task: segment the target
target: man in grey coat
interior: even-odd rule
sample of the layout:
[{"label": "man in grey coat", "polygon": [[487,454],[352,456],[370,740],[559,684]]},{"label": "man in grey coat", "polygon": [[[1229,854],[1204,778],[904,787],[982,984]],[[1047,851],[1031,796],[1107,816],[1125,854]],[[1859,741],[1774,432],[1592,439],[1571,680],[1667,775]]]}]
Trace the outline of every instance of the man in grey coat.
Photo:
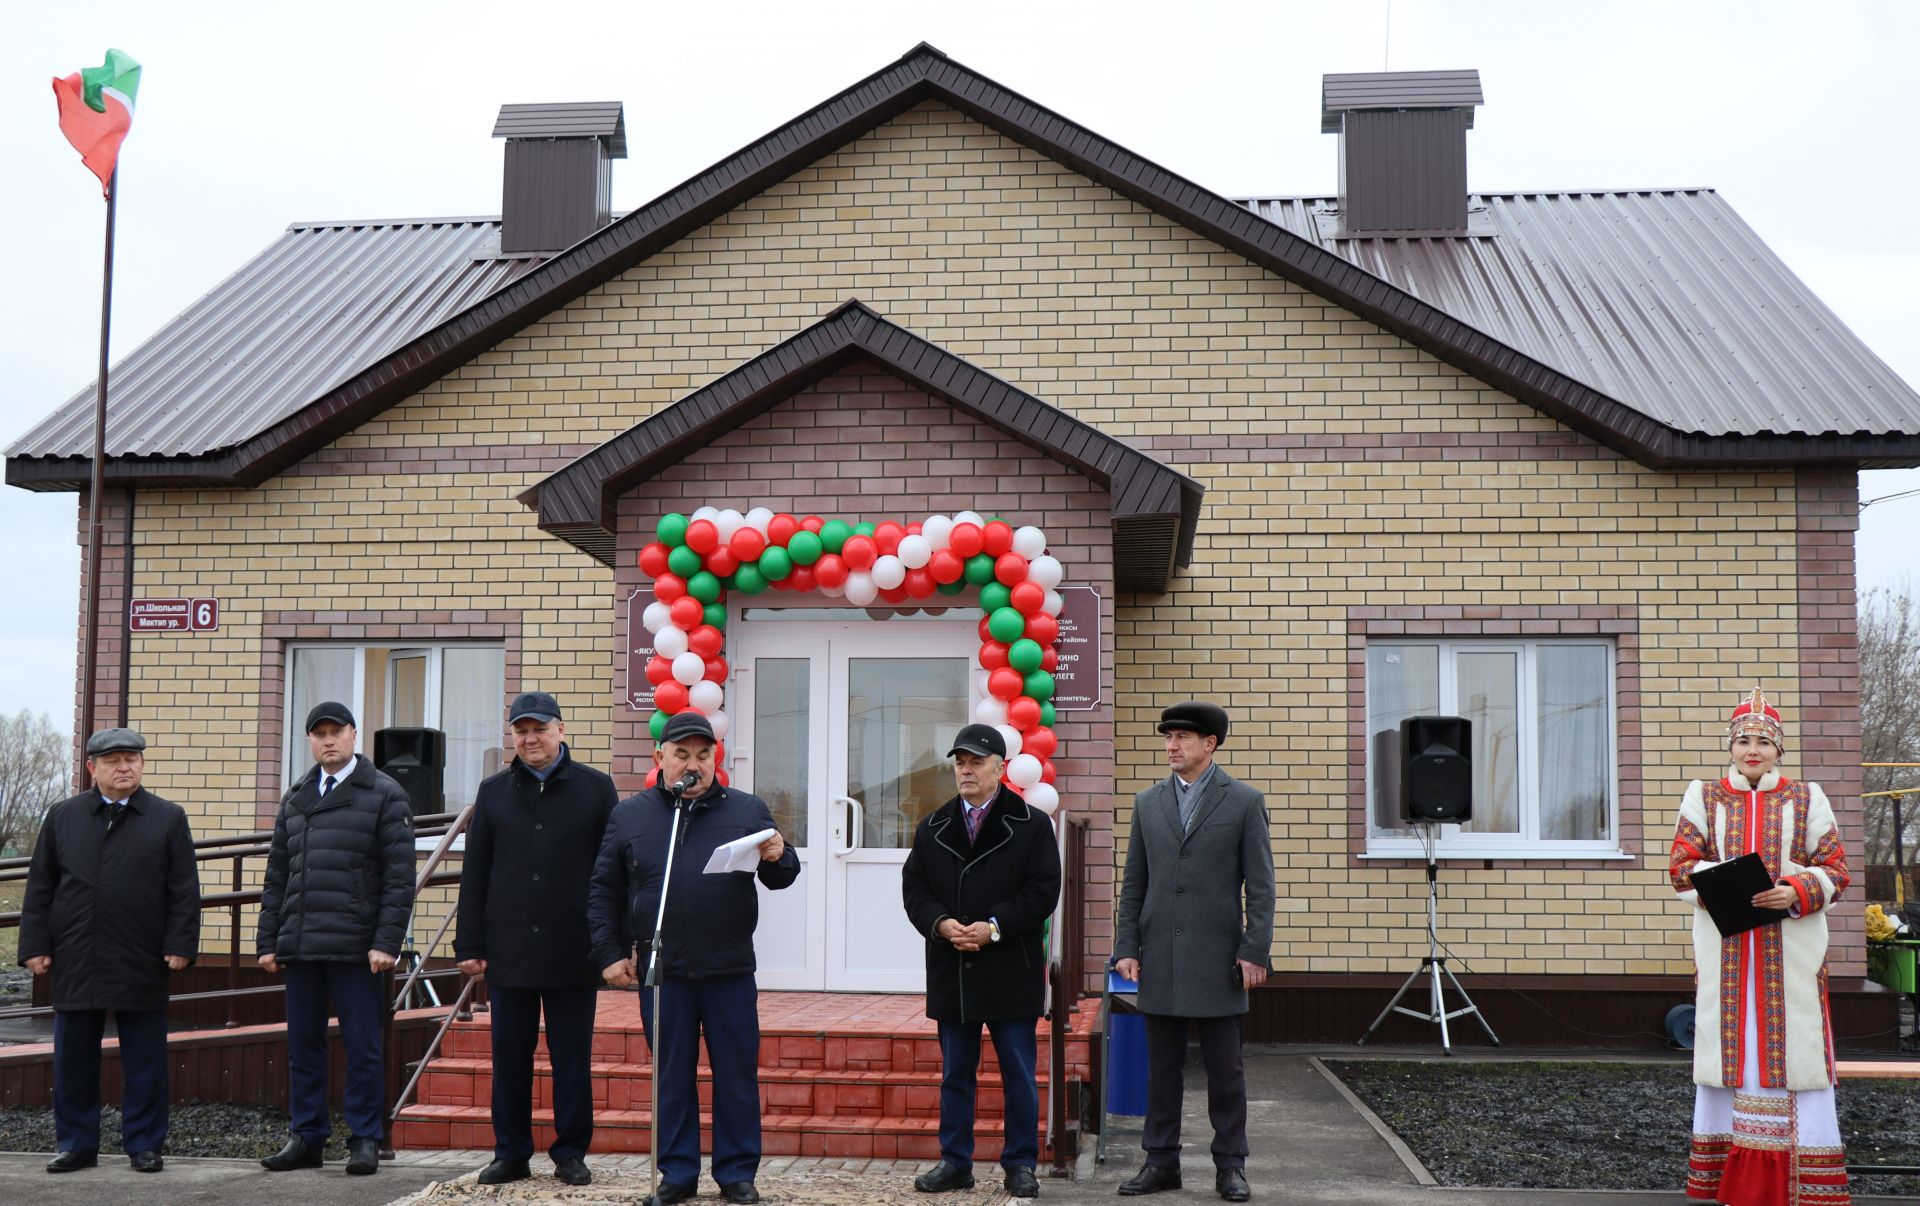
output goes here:
[{"label": "man in grey coat", "polygon": [[1248,1201],[1245,1078],[1241,1052],[1249,990],[1267,977],[1275,899],[1274,868],[1263,794],[1229,777],[1214,761],[1214,753],[1228,732],[1228,716],[1217,704],[1190,701],[1164,709],[1160,723],[1171,775],[1136,796],[1117,923],[1116,971],[1139,984],[1138,1007],[1144,1016],[1148,1053],[1148,1103],[1142,1138],[1147,1160],[1139,1173],[1118,1188],[1123,1197],[1181,1188],[1179,1157],[1184,1065],[1189,1023],[1197,1029],[1207,1080],[1217,1192],[1226,1201]]}]

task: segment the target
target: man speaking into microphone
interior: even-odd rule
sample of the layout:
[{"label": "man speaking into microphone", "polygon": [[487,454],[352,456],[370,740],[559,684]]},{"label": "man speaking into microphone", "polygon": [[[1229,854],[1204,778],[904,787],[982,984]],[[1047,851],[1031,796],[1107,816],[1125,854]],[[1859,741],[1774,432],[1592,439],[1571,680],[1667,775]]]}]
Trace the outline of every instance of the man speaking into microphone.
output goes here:
[{"label": "man speaking into microphone", "polygon": [[[728,1203],[759,1202],[755,1182],[761,1150],[757,1063],[759,1043],[753,938],[759,909],[753,875],[702,872],[717,847],[775,826],[768,805],[757,796],[717,785],[716,739],[707,718],[691,710],[668,719],[652,757],[659,772],[657,785],[619,803],[610,818],[592,881],[588,908],[595,953],[606,982],[619,988],[636,985],[646,970],[663,883],[669,885],[659,953],[662,1015],[656,1027],[651,992],[641,992],[642,1015],[659,1085],[660,1117],[656,1119],[660,1202],[670,1204],[694,1197],[701,1165],[697,1062],[703,1032],[713,1072],[713,1178]],[[760,845],[757,879],[773,890],[788,888],[799,875],[799,858],[777,832]],[[685,816],[668,881],[669,839],[677,817]]]}]

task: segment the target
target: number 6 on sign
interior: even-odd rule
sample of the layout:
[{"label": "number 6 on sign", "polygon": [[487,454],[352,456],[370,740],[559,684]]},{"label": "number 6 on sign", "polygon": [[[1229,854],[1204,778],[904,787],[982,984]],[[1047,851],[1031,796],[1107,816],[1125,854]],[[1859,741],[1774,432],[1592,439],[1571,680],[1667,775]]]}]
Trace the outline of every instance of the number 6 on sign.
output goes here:
[{"label": "number 6 on sign", "polygon": [[196,599],[191,601],[189,625],[192,631],[208,631],[217,630],[219,607],[217,599]]}]

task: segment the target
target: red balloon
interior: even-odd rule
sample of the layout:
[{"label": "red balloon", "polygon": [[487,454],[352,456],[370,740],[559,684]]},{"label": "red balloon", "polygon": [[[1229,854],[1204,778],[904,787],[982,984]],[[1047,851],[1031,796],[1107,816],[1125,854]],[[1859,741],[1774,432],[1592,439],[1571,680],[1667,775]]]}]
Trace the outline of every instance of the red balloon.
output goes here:
[{"label": "red balloon", "polygon": [[893,521],[884,521],[876,526],[873,537],[881,555],[888,555],[897,552],[900,541],[907,533],[903,526]]},{"label": "red balloon", "polygon": [[707,570],[718,577],[728,577],[736,572],[741,560],[728,548],[722,547],[707,556],[704,563]]},{"label": "red balloon", "polygon": [[1057,618],[1044,612],[1028,615],[1024,635],[1040,644],[1045,649],[1051,648],[1059,636],[1059,627]]},{"label": "red balloon", "polygon": [[689,649],[704,659],[717,656],[724,647],[724,637],[721,631],[711,625],[702,623],[689,631]]},{"label": "red balloon", "polygon": [[906,534],[911,535],[918,535],[922,534],[922,524],[918,522],[907,524],[906,530]]},{"label": "red balloon", "polygon": [[671,660],[659,655],[650,658],[645,668],[645,676],[650,683],[656,686],[672,678]]},{"label": "red balloon", "polygon": [[982,551],[983,534],[981,528],[971,523],[958,523],[949,532],[948,546],[955,554],[964,559],[976,555]]},{"label": "red balloon", "polygon": [[950,548],[941,548],[933,552],[926,568],[937,584],[949,584],[959,580],[964,572],[964,560]]},{"label": "red balloon", "polygon": [[1017,785],[1012,780],[1003,778],[1001,786],[1013,794],[1024,798],[1024,789]]},{"label": "red balloon", "polygon": [[703,623],[704,607],[701,601],[689,595],[683,595],[670,605],[669,613],[674,627],[689,631]]},{"label": "red balloon", "polygon": [[909,597],[904,584],[900,587],[880,590],[878,594],[880,599],[888,603],[897,605],[906,601]]},{"label": "red balloon", "polygon": [[811,592],[817,588],[817,576],[814,568],[806,566],[795,566],[784,583],[791,589],[797,592]]},{"label": "red balloon", "polygon": [[997,556],[994,567],[995,576],[998,581],[1010,587],[1022,582],[1026,579],[1028,572],[1028,563],[1026,558],[1015,552],[1006,552]]},{"label": "red balloon", "polygon": [[718,527],[711,520],[699,519],[690,523],[687,528],[684,541],[689,548],[704,557],[720,547]]},{"label": "red balloon", "polygon": [[648,773],[644,782],[644,786],[651,788],[657,785],[660,779],[661,773],[661,768],[655,765]]},{"label": "red balloon", "polygon": [[769,523],[767,534],[770,543],[785,548],[790,541],[793,535],[800,530],[799,520],[791,514],[781,513],[775,515]]},{"label": "red balloon", "polygon": [[656,541],[645,545],[640,551],[638,558],[639,567],[648,576],[657,578],[668,571],[669,548],[663,543]]},{"label": "red balloon", "polygon": [[826,588],[837,588],[843,586],[848,578],[850,571],[844,559],[839,554],[825,554],[811,567],[799,567],[805,569],[810,569],[817,584]]},{"label": "red balloon", "polygon": [[724,741],[715,741],[714,760],[717,764],[724,764],[726,757],[726,747]]},{"label": "red balloon", "polygon": [[729,549],[740,561],[744,562],[756,560],[767,547],[767,537],[756,528],[744,525],[737,529],[729,542]]},{"label": "red balloon", "polygon": [[979,639],[984,643],[994,641],[990,627],[990,616],[983,615],[977,627]]},{"label": "red balloon", "polygon": [[879,548],[872,537],[856,535],[850,537],[844,542],[840,556],[850,569],[858,571],[870,570],[879,556]]},{"label": "red balloon", "polygon": [[[1023,694],[1019,694],[1017,698],[1011,698],[1007,705],[1008,723],[1023,733],[1036,727],[1039,723],[1041,715],[1039,703]],[[1028,752],[1023,735],[1022,752]],[[1024,677],[1021,688],[1024,689]]]},{"label": "red balloon", "polygon": [[800,524],[803,529],[811,533],[818,534],[824,525],[824,520],[816,515],[809,515],[800,520]]},{"label": "red balloon", "polygon": [[1003,666],[990,672],[988,684],[989,693],[999,699],[1010,701],[1009,711],[1011,715],[1011,702],[1024,697],[1020,694],[1024,688],[1024,676],[1018,671],[1007,666]]},{"label": "red balloon", "polygon": [[729,667],[724,657],[715,656],[704,659],[704,671],[703,678],[707,681],[711,681],[724,684],[729,672]]},{"label": "red balloon", "polygon": [[984,669],[992,671],[1008,667],[1008,645],[997,641],[987,640],[982,645],[979,656],[980,665]]},{"label": "red balloon", "polygon": [[1055,783],[1057,776],[1056,766],[1050,758],[1048,759],[1042,759],[1042,782],[1050,784]]},{"label": "red balloon", "polygon": [[[1051,757],[1058,745],[1057,736],[1051,728],[1040,726],[1032,727],[1022,727],[1022,752],[1032,754],[1043,761]],[[1037,703],[1034,709],[1037,720],[1039,710]]]},{"label": "red balloon", "polygon": [[925,567],[907,570],[904,586],[909,596],[918,599],[924,599],[935,593],[937,583]]},{"label": "red balloon", "polygon": [[689,704],[688,688],[676,680],[670,679],[655,686],[654,703],[656,708],[671,715],[684,710]]},{"label": "red balloon", "polygon": [[1038,583],[1023,578],[1012,585],[1010,592],[1010,604],[1024,616],[1031,617],[1037,614],[1042,614],[1046,592]]},{"label": "red balloon", "polygon": [[1010,551],[1012,547],[1013,529],[1004,520],[994,520],[986,524],[982,530],[982,543],[983,551],[997,558]]},{"label": "red balloon", "polygon": [[654,594],[657,600],[670,605],[676,600],[686,596],[686,584],[684,579],[670,573],[657,576],[654,585]]},{"label": "red balloon", "polygon": [[793,589],[791,581],[791,570],[787,577],[779,580],[771,581],[767,584],[770,589],[781,591],[788,591]]},{"label": "red balloon", "polygon": [[715,771],[716,781],[722,786],[730,786],[730,777],[728,772],[725,768],[720,768]]},{"label": "red balloon", "polygon": [[1059,659],[1057,648],[1049,646],[1044,649],[1041,669],[1049,673],[1053,673],[1057,671]]}]

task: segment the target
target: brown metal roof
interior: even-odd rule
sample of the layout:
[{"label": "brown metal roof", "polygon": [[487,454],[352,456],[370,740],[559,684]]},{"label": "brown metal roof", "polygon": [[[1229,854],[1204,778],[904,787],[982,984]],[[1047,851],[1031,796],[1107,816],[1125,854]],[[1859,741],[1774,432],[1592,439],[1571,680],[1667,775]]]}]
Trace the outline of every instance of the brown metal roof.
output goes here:
[{"label": "brown metal roof", "polygon": [[849,301],[809,327],[630,428],[523,493],[520,500],[538,512],[540,526],[611,566],[615,556],[615,527],[619,497],[722,433],[733,429],[854,360],[869,361],[1042,452],[1110,491],[1116,588],[1154,593],[1166,590],[1175,565],[1189,565],[1204,490],[1199,483],[884,318],[857,301]]},{"label": "brown metal roof", "polygon": [[1467,128],[1472,128],[1472,108],[1485,103],[1477,69],[1456,70],[1325,74],[1323,78],[1323,133],[1339,132],[1342,112],[1353,110],[1419,108],[1467,108]]},{"label": "brown metal roof", "polygon": [[604,138],[608,143],[608,157],[625,158],[627,153],[622,102],[601,102],[507,104],[502,106],[491,136],[498,138]]}]

